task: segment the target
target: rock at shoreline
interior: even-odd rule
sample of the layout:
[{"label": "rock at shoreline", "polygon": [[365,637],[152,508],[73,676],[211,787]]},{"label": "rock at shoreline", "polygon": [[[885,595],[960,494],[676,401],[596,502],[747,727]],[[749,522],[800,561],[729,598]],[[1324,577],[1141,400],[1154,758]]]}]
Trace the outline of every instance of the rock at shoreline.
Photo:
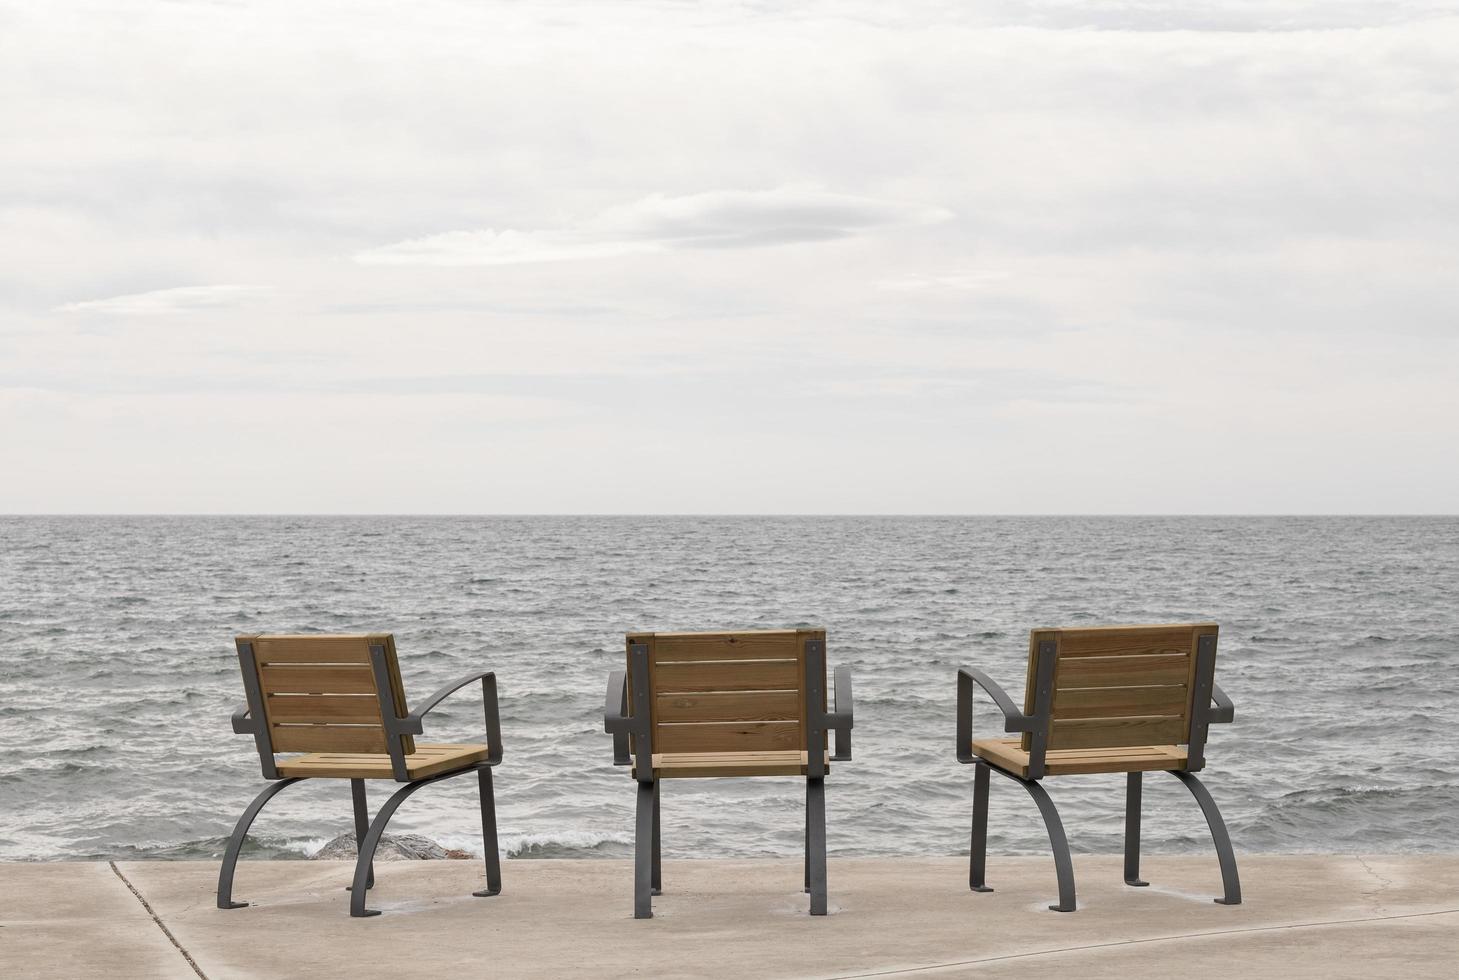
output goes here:
[{"label": "rock at shoreline", "polygon": [[[437,859],[468,859],[474,856],[465,851],[445,848],[428,838],[414,834],[386,835],[382,837],[374,857],[376,861],[428,860]],[[309,856],[310,860],[354,860],[358,854],[354,833],[347,833],[338,836],[324,845],[320,850]]]}]

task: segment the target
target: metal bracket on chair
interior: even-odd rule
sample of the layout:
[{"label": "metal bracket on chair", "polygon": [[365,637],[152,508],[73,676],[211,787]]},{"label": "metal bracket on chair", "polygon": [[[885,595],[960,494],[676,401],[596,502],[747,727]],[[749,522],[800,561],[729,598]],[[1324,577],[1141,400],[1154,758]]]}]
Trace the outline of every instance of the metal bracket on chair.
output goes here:
[{"label": "metal bracket on chair", "polygon": [[632,718],[633,752],[635,759],[636,777],[640,783],[653,783],[652,750],[651,695],[649,676],[649,653],[647,644],[633,644],[629,650],[633,713]]},{"label": "metal bracket on chair", "polygon": [[1045,776],[1045,761],[1050,733],[1053,695],[1053,677],[1058,644],[1050,639],[1038,643],[1039,662],[1037,671],[1032,724],[1029,730],[1030,742],[1027,779],[1035,781]]},{"label": "metal bracket on chair", "polygon": [[808,779],[819,779],[825,776],[826,726],[826,713],[822,707],[825,691],[825,644],[823,640],[805,640],[803,653],[804,685],[806,709],[806,722],[805,741],[807,754],[806,775]]},{"label": "metal bracket on chair", "polygon": [[1204,750],[1211,718],[1211,704],[1214,682],[1214,669],[1217,637],[1213,634],[1205,634],[1197,638],[1195,674],[1191,695],[1191,711],[1190,730],[1188,738],[1186,771],[1195,772],[1204,768]]},{"label": "metal bracket on chair", "polygon": [[604,730],[613,736],[614,758],[614,765],[623,766],[631,765],[632,761],[629,749],[629,736],[633,730],[633,723],[628,713],[628,691],[625,671],[612,671],[609,676],[605,698],[604,717]]},{"label": "metal bracket on chair", "polygon": [[399,782],[409,782],[410,778],[403,748],[400,726],[400,714],[387,663],[385,646],[373,643],[368,649],[380,705],[387,751],[390,758],[393,778]]},{"label": "metal bracket on chair", "polygon": [[839,665],[833,671],[834,710],[826,715],[826,725],[835,731],[835,746],[831,761],[850,761],[852,757],[851,731],[854,726],[854,705],[850,667],[846,665]]},{"label": "metal bracket on chair", "polygon": [[[260,685],[258,668],[252,642],[241,639],[236,643],[251,724],[250,732],[254,735],[264,779],[275,780],[280,778],[276,763],[262,691]],[[239,724],[241,719],[236,711],[233,717],[234,732],[240,733]]]}]

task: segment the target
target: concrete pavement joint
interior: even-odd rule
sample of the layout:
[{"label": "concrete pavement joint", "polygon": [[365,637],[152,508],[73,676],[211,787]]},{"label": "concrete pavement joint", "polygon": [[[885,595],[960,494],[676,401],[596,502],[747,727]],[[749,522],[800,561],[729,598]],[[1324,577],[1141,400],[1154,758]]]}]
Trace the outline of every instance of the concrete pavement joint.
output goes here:
[{"label": "concrete pavement joint", "polygon": [[903,976],[965,966],[1091,950],[1160,943],[1186,939],[1303,929],[1459,914],[1459,909],[1443,909],[1432,911],[1270,926],[1259,926],[1100,943],[1054,948],[896,969],[849,974],[838,974],[827,980],[858,980],[862,978]]},{"label": "concrete pavement joint", "polygon": [[184,958],[193,970],[201,980],[208,980],[207,976],[201,969],[190,953],[182,946],[139,891],[126,877],[120,870],[114,861],[107,862],[113,872],[126,886],[136,898],[154,922]]}]

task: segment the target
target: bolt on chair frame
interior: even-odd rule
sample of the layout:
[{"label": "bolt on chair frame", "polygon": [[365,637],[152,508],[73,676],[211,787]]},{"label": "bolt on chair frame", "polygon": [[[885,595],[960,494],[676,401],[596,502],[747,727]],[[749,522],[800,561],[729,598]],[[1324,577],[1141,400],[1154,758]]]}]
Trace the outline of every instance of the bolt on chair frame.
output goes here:
[{"label": "bolt on chair frame", "polygon": [[[264,778],[272,781],[242,813],[230,837],[220,870],[216,902],[218,909],[238,909],[250,904],[231,899],[237,859],[251,825],[265,805],[288,786],[313,778],[340,778],[343,772],[357,771],[350,777],[357,851],[357,858],[351,891],[350,916],[359,918],[382,914],[366,907],[366,892],[375,885],[374,856],[389,821],[401,804],[422,787],[474,771],[477,776],[487,888],[472,892],[477,897],[495,896],[502,891],[492,770],[503,758],[495,672],[475,672],[443,686],[412,712],[405,714],[392,637],[371,635],[368,647],[368,665],[379,707],[379,725],[383,732],[386,759],[362,763],[359,754],[341,755],[336,765],[322,765],[317,775],[285,775],[278,767],[291,771],[291,759],[277,760],[274,731],[254,640],[286,638],[240,637],[237,646],[247,700],[232,715],[233,732],[254,735]],[[487,751],[482,759],[442,771],[413,775],[412,756],[416,750],[412,737],[423,733],[425,716],[451,695],[477,681],[481,684]],[[365,778],[391,778],[402,784],[370,820],[365,787]]]},{"label": "bolt on chair frame", "polygon": [[[1029,679],[1033,711],[1020,711],[1006,692],[982,670],[961,667],[957,674],[957,760],[975,766],[974,799],[970,852],[969,885],[974,892],[991,892],[985,881],[990,770],[1021,785],[1038,806],[1048,834],[1055,861],[1060,901],[1049,909],[1068,913],[1076,910],[1075,882],[1068,842],[1057,808],[1040,782],[1045,777],[1054,712],[1057,643],[1051,639],[1038,640],[1035,672]],[[1212,836],[1222,874],[1223,896],[1214,900],[1217,904],[1240,905],[1242,899],[1235,855],[1225,823],[1213,798],[1195,773],[1204,767],[1204,750],[1209,724],[1231,723],[1235,706],[1213,680],[1217,636],[1214,631],[1196,637],[1194,676],[1190,694],[1189,737],[1184,765],[1163,769],[1182,782],[1200,805]],[[971,720],[974,683],[990,696],[1004,717],[1004,731],[1027,735],[1027,775],[1012,772],[973,753]],[[1127,885],[1138,887],[1149,884],[1140,879],[1140,829],[1143,771],[1127,771],[1124,853],[1124,880]]]},{"label": "bolt on chair frame", "polygon": [[[649,642],[630,642],[628,651],[629,671],[610,672],[604,709],[605,731],[613,736],[615,765],[632,766],[637,785],[635,848],[635,919],[653,918],[652,896],[662,894],[660,826],[660,776],[655,767],[652,669]],[[805,848],[803,867],[804,889],[810,896],[810,915],[827,915],[826,833],[825,816],[826,734],[835,731],[835,750],[828,761],[850,761],[854,710],[850,669],[839,665],[834,672],[834,702],[830,711],[825,710],[826,645],[822,634],[803,641],[803,674],[800,680],[804,695],[805,717],[802,742],[806,749],[803,773],[806,778]],[[716,775],[786,775],[792,772],[777,770],[773,772],[712,773]]]}]

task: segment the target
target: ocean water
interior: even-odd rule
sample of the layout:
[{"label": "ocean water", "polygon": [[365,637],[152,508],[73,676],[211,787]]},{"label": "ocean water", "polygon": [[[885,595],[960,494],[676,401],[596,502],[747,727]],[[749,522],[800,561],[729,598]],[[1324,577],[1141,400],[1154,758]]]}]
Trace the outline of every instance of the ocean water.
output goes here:
[{"label": "ocean water", "polygon": [[[495,668],[500,685],[506,761],[495,771],[502,847],[510,857],[625,856],[631,854],[633,789],[626,769],[616,768],[600,721],[607,673],[621,663],[626,630],[819,626],[828,629],[828,660],[854,668],[856,704],[855,761],[834,766],[828,782],[828,842],[833,855],[956,854],[966,850],[973,774],[953,758],[955,667],[975,664],[1020,693],[1031,626],[1214,619],[1222,625],[1217,679],[1236,703],[1235,725],[1212,727],[1205,780],[1223,809],[1239,851],[1453,851],[1459,784],[1459,518],[1190,518],[204,517],[150,518],[14,517],[0,520],[0,859],[200,858],[218,855],[238,813],[263,785],[251,738],[232,735],[228,716],[243,697],[232,639],[238,632],[394,632],[408,694],[417,699],[468,670]],[[662,799],[666,856],[796,855],[801,843],[803,784],[791,778],[668,782]],[[300,857],[352,825],[347,782],[322,781],[288,790],[256,822],[251,854]],[[1122,831],[1123,776],[1085,776],[1048,781],[1076,851],[1119,851]],[[418,792],[390,825],[480,853],[471,779]],[[1210,848],[1198,807],[1173,778],[1148,777],[1144,820],[1148,853]],[[990,835],[992,853],[1044,853],[1047,843],[1034,805],[1011,783],[994,780]],[[479,698],[468,690],[432,714],[426,736],[443,741],[480,738]],[[981,701],[974,727],[991,735],[1002,728],[995,708]]]}]

